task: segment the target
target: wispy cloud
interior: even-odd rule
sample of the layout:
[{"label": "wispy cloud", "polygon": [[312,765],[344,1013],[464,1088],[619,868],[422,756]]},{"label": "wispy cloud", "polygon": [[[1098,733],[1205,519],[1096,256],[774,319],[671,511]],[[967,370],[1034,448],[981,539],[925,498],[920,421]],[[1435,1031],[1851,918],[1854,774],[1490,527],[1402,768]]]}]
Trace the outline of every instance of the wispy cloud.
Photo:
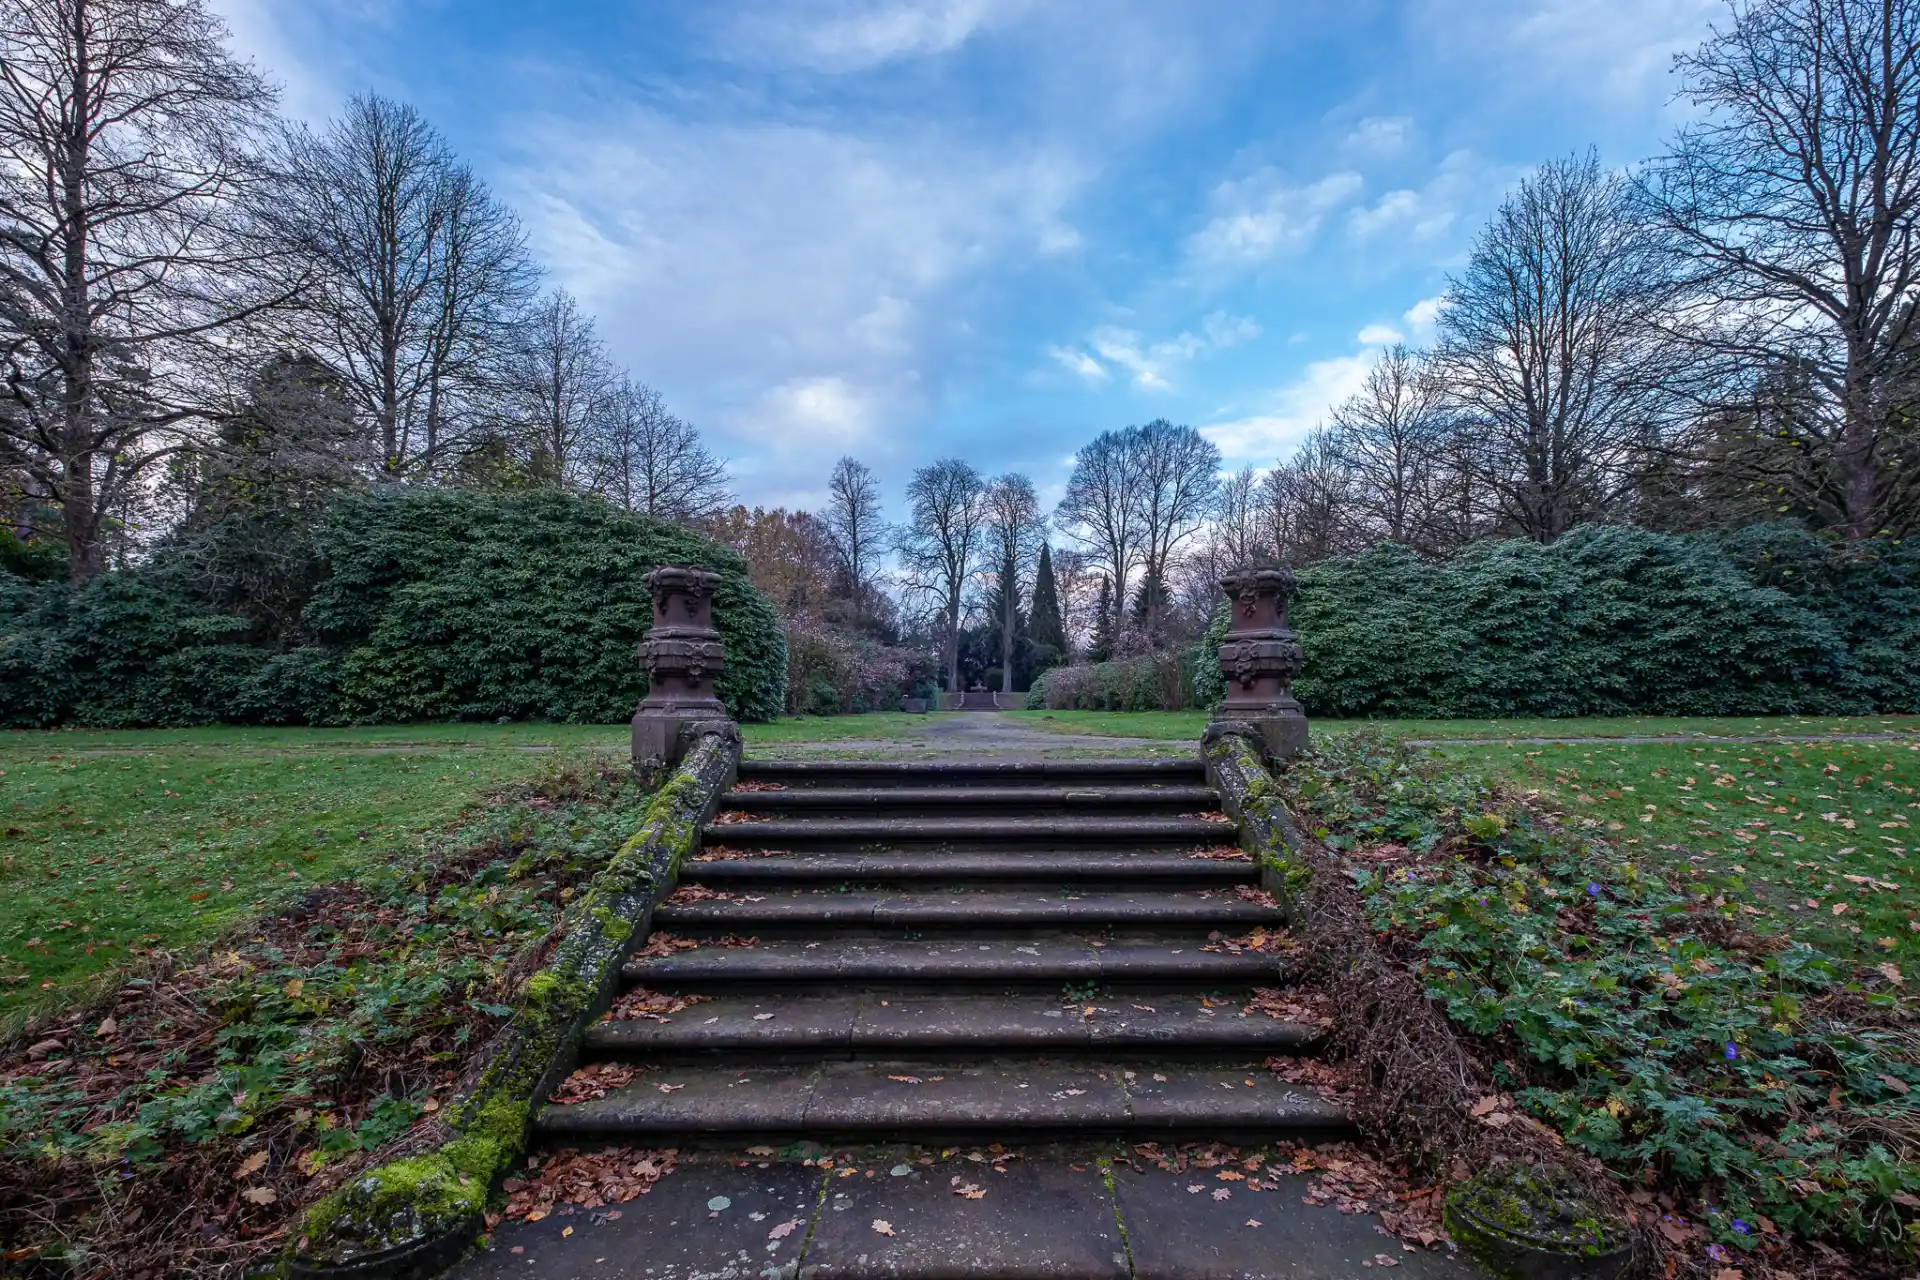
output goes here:
[{"label": "wispy cloud", "polygon": [[593,308],[615,351],[647,353],[638,375],[657,382],[708,426],[754,446],[754,456],[838,447],[923,410],[928,378],[944,357],[935,349],[947,298],[964,284],[1046,251],[1061,236],[1063,205],[1082,179],[1072,163],[1050,155],[985,152],[946,137],[860,137],[834,130],[776,123],[699,121],[634,107],[584,130],[578,120],[556,117],[528,122],[526,148],[507,180],[514,201],[526,212],[533,241],[558,278]]},{"label": "wispy cloud", "polygon": [[1304,186],[1290,183],[1275,169],[1265,168],[1245,178],[1220,182],[1211,194],[1212,216],[1187,242],[1188,255],[1204,268],[1247,267],[1304,247],[1321,227],[1328,215],[1357,197],[1365,184],[1358,171],[1338,171]]},{"label": "wispy cloud", "polygon": [[782,0],[777,4],[754,4],[727,16],[720,26],[722,52],[758,64],[790,65],[820,71],[841,73],[863,71],[897,60],[933,56],[951,52],[988,27],[1014,18],[1029,6],[1021,0],[867,0],[848,3],[831,0]]},{"label": "wispy cloud", "polygon": [[1413,132],[1414,122],[1410,116],[1398,115],[1394,116],[1372,116],[1361,119],[1347,133],[1343,143],[1348,149],[1375,157],[1392,157],[1405,149]]},{"label": "wispy cloud", "polygon": [[1200,427],[1201,434],[1218,446],[1226,463],[1269,465],[1291,453],[1313,428],[1323,423],[1332,409],[1359,391],[1377,356],[1372,351],[1310,362],[1293,381],[1268,394],[1266,411]]},{"label": "wispy cloud", "polygon": [[1258,337],[1262,329],[1252,318],[1216,311],[1204,317],[1199,333],[1184,331],[1173,338],[1147,343],[1138,331],[1114,325],[1101,325],[1091,333],[1083,347],[1049,346],[1048,355],[1092,384],[1110,380],[1113,368],[1127,372],[1134,388],[1149,391],[1172,391],[1174,377],[1180,368],[1207,352],[1227,349]]}]

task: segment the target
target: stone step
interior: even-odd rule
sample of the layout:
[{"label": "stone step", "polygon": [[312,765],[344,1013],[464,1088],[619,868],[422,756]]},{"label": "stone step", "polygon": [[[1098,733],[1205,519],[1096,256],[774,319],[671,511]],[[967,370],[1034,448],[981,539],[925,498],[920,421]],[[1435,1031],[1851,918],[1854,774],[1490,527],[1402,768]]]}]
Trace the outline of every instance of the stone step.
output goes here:
[{"label": "stone step", "polygon": [[1077,889],[1013,891],[989,890],[887,894],[777,889],[756,895],[679,904],[670,901],[655,910],[655,926],[675,933],[746,933],[769,930],[816,929],[989,929],[1022,930],[1057,928],[1087,931],[1107,927],[1246,931],[1258,926],[1281,927],[1284,917],[1276,908],[1237,898],[1230,889],[1141,892]]},{"label": "stone step", "polygon": [[872,818],[798,819],[711,823],[702,830],[703,847],[782,849],[798,847],[854,849],[877,844],[890,847],[935,845],[954,848],[1057,847],[1063,845],[1090,845],[1106,848],[1171,848],[1234,843],[1238,830],[1229,822],[1195,818],[948,818]]},{"label": "stone step", "polygon": [[[981,852],[905,851],[841,853],[823,852],[724,857],[698,857],[682,865],[681,882],[721,886],[751,886],[776,883],[823,882],[1025,881],[1084,882],[1170,881],[1196,885],[1250,883],[1258,877],[1250,858],[1199,858],[1185,852],[1035,849]],[[724,855],[729,850],[708,851]]]},{"label": "stone step", "polygon": [[551,1142],[700,1140],[748,1135],[894,1139],[946,1134],[1017,1136],[1024,1140],[1106,1133],[1159,1137],[1171,1134],[1220,1135],[1241,1143],[1276,1137],[1334,1137],[1353,1131],[1345,1108],[1299,1086],[1283,1082],[1255,1062],[1234,1066],[1132,1063],[1015,1062],[967,1065],[911,1058],[892,1061],[833,1062],[717,1070],[714,1064],[657,1067],[598,1100],[547,1107],[536,1123],[541,1136]]},{"label": "stone step", "polygon": [[597,1023],[587,1031],[584,1048],[590,1058],[660,1059],[719,1054],[771,1055],[780,1058],[920,1055],[945,1056],[1003,1053],[1213,1053],[1298,1055],[1312,1048],[1319,1036],[1313,1027],[1248,1011],[1246,992],[1221,1002],[1189,992],[1158,992],[1066,1002],[1056,994],[924,995],[861,993],[776,998],[763,995],[728,996],[694,1003],[675,1015]]},{"label": "stone step", "polygon": [[1195,940],[1173,943],[1118,942],[1096,947],[1093,940],[1053,939],[772,941],[746,946],[705,945],[667,955],[635,958],[622,968],[630,984],[671,989],[776,984],[966,984],[997,987],[1073,984],[1176,985],[1205,991],[1281,985],[1295,966],[1285,955],[1245,950],[1235,953]]},{"label": "stone step", "polygon": [[876,761],[795,761],[759,760],[748,757],[739,767],[739,778],[746,782],[772,783],[792,787],[922,787],[1138,785],[1155,784],[1203,784],[1205,771],[1198,760],[1134,760],[1116,759],[1006,762],[936,761],[910,762]]},{"label": "stone step", "polygon": [[798,788],[776,791],[732,791],[722,800],[721,809],[800,818],[826,816],[941,816],[973,812],[996,816],[1139,814],[1172,817],[1191,811],[1210,812],[1219,809],[1217,794],[1205,786],[1089,786],[1081,787],[902,787],[875,789],[828,787]]}]

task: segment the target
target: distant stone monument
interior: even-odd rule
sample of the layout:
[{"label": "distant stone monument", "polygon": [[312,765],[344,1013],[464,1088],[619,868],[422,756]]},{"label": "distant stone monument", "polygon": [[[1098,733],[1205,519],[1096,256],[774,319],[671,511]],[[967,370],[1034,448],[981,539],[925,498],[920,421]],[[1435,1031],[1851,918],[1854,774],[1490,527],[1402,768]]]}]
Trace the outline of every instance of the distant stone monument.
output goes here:
[{"label": "distant stone monument", "polygon": [[1226,574],[1220,582],[1232,609],[1227,637],[1219,649],[1219,665],[1227,684],[1227,693],[1208,730],[1209,736],[1247,726],[1261,739],[1268,758],[1283,758],[1301,753],[1308,743],[1308,724],[1301,704],[1293,697],[1291,685],[1303,665],[1302,646],[1288,627],[1288,603],[1297,590],[1293,574],[1286,568],[1240,568]]},{"label": "distant stone monument", "polygon": [[675,766],[691,746],[692,735],[682,730],[702,722],[732,720],[714,692],[714,681],[724,668],[724,648],[719,634],[711,625],[713,592],[720,582],[720,575],[697,567],[669,565],[654,569],[645,580],[652,593],[652,626],[637,649],[649,677],[649,689],[632,718],[633,759],[637,769]]}]

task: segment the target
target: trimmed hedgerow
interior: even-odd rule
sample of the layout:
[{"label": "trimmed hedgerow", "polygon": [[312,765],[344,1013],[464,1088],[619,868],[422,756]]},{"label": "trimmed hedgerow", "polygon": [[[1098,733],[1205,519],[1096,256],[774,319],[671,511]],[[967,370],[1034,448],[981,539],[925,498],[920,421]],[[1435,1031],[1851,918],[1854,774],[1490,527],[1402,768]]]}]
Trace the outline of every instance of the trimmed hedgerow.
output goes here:
[{"label": "trimmed hedgerow", "polygon": [[698,563],[721,573],[714,618],[728,651],[718,695],[741,721],[769,720],[784,709],[786,646],[776,614],[751,583],[742,556],[696,532],[632,515],[598,500],[544,491],[498,494],[451,490],[363,492],[336,505],[320,529],[318,550],[325,577],[302,611],[300,630],[311,642],[283,652],[257,644],[253,623],[196,600],[183,573],[164,557],[75,586],[0,572],[0,726],[176,726],[218,723],[315,724],[380,721],[530,719],[602,724],[626,719],[647,685],[633,650],[651,622],[644,573],[662,563]]}]

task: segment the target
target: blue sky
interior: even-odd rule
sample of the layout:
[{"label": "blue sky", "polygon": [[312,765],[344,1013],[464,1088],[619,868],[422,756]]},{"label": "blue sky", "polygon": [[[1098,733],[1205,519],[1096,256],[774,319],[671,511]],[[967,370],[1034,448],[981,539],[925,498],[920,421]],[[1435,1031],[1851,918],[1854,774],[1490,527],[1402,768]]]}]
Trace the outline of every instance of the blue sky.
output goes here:
[{"label": "blue sky", "polygon": [[912,467],[954,453],[991,473],[1019,470],[1056,495],[1074,448],[1101,430],[1162,416],[1202,428],[1235,464],[1271,465],[1355,386],[1382,342],[1429,337],[1437,299],[1488,212],[1531,164],[1592,145],[1613,165],[1652,155],[1678,119],[1669,61],[1723,12],[1718,0],[688,0],[215,0],[244,52],[282,83],[286,112],[319,121],[351,93],[371,90],[417,104],[524,219],[537,257],[596,314],[612,354],[708,434],[748,502],[817,505],[834,458],[850,451],[880,472],[893,507]]}]

